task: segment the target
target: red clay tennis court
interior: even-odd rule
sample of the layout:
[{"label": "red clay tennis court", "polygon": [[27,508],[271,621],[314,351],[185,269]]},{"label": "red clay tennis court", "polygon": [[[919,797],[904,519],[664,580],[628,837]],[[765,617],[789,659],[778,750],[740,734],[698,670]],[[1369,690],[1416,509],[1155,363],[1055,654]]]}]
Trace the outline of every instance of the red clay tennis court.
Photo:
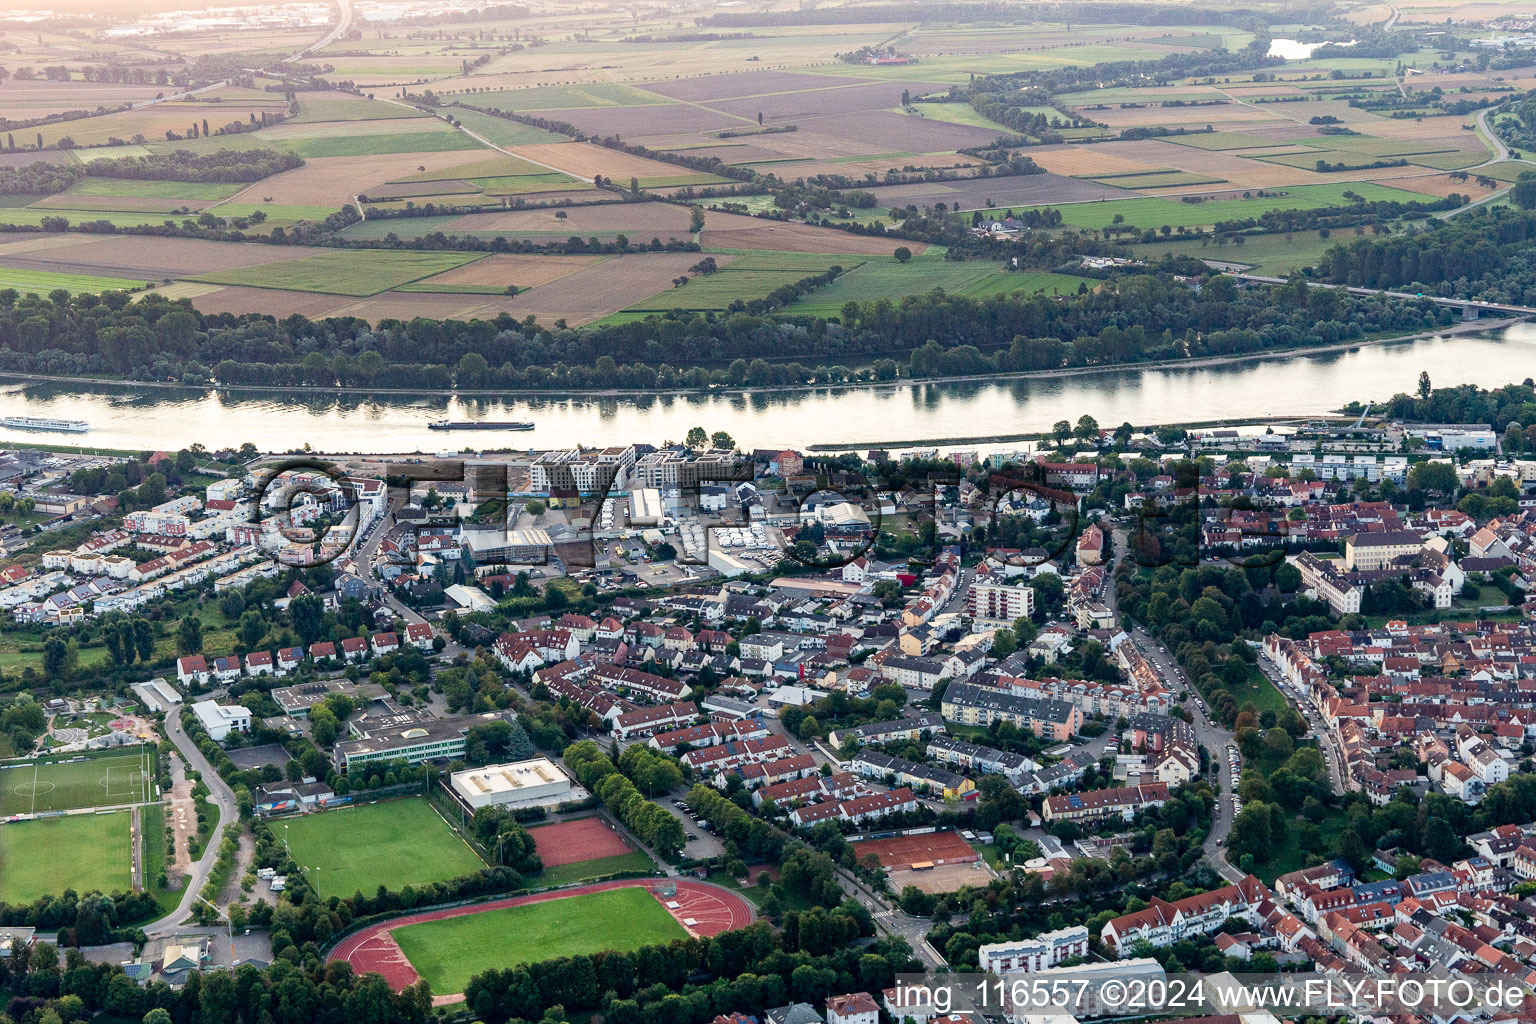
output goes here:
[{"label": "red clay tennis court", "polygon": [[[691,934],[708,937],[749,925],[757,917],[753,906],[739,894],[712,884],[689,880],[629,879],[403,916],[365,928],[347,937],[332,950],[328,959],[347,961],[358,974],[379,973],[395,992],[416,983],[420,977],[391,935],[395,929],[416,924],[582,895],[615,888],[641,887],[650,891]],[[661,891],[675,885],[675,893],[668,895]],[[434,1000],[453,1001],[440,994]]]},{"label": "red clay tennis court", "polygon": [[920,865],[934,866],[970,862],[980,859],[980,854],[955,832],[949,831],[915,835],[897,836],[854,843],[852,847],[857,857],[861,859],[873,853],[887,869],[905,869]]},{"label": "red clay tennis court", "polygon": [[545,868],[627,854],[634,851],[626,840],[602,819],[594,817],[542,826],[529,830],[540,858]]}]

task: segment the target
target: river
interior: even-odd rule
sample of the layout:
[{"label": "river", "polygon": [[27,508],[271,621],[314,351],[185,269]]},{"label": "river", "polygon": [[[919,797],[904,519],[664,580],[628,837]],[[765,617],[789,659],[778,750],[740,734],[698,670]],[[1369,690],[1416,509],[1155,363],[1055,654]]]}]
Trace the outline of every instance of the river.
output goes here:
[{"label": "river", "polygon": [[[1421,369],[1440,387],[1468,383],[1490,388],[1536,375],[1536,325],[1518,324],[1493,332],[1368,345],[1348,350],[1202,366],[1116,369],[1069,375],[865,388],[840,388],[701,395],[471,397],[282,393],[35,383],[0,393],[0,414],[87,420],[92,429],[84,435],[0,429],[0,443],[46,442],[87,447],[175,450],[198,441],[212,449],[251,441],[266,452],[303,448],[336,453],[432,453],[455,447],[541,449],[682,440],[691,426],[728,431],[741,447],[806,447],[822,443],[855,443],[866,446],[931,439],[992,436],[1048,430],[1055,421],[1090,414],[1106,426],[1128,421],[1138,425],[1327,413],[1353,400],[1379,399],[1414,390]],[[427,423],[442,418],[534,421],[532,432],[443,432],[428,430]],[[982,451],[1020,445],[964,445]]]}]

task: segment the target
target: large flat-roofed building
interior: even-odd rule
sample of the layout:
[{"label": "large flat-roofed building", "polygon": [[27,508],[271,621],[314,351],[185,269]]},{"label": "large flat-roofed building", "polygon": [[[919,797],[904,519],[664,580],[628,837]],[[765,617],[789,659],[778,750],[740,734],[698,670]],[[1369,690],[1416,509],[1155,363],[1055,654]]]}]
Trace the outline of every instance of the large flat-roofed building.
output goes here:
[{"label": "large flat-roofed building", "polygon": [[568,801],[572,790],[572,781],[559,767],[546,758],[539,757],[519,762],[482,767],[453,773],[449,780],[454,792],[471,808],[512,805],[523,806],[550,806]]},{"label": "large flat-roofed building", "polygon": [[217,742],[221,742],[233,732],[249,733],[253,716],[249,710],[239,705],[222,705],[213,700],[205,700],[192,704],[191,709],[211,738]]},{"label": "large flat-roofed building", "polygon": [[356,767],[383,761],[400,760],[410,763],[441,759],[448,760],[464,757],[467,733],[473,726],[499,721],[511,721],[514,717],[511,712],[458,716],[441,719],[428,719],[413,715],[384,716],[377,720],[369,720],[366,716],[348,723],[354,738],[336,742],[333,759],[338,770],[345,773]]},{"label": "large flat-roofed building", "polygon": [[553,544],[547,530],[531,528],[516,530],[470,530],[464,532],[463,536],[479,564],[502,562],[513,565],[539,565],[548,563]]},{"label": "large flat-roofed building", "polygon": [[326,679],[312,681],[287,687],[274,688],[271,692],[272,698],[287,716],[303,718],[308,715],[310,709],[333,694],[340,694],[351,698],[360,705],[384,696],[386,692],[383,687],[372,683],[357,683],[344,679]]}]

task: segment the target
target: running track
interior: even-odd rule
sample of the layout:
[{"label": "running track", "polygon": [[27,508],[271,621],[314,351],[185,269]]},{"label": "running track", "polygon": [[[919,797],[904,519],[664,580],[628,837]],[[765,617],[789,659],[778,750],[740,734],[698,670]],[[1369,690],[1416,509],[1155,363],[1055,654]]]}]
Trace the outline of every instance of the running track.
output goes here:
[{"label": "running track", "polygon": [[[347,937],[332,950],[329,960],[346,960],[358,974],[375,973],[382,975],[393,990],[400,991],[418,981],[420,976],[405,957],[392,935],[393,930],[404,926],[559,899],[622,887],[638,887],[653,891],[660,882],[651,878],[612,881],[586,886],[398,917],[363,929]],[[755,919],[755,908],[740,895],[716,885],[698,881],[676,880],[677,895],[670,901],[678,905],[666,908],[691,935],[708,937],[746,926]],[[438,993],[434,1002],[451,1001]]]}]

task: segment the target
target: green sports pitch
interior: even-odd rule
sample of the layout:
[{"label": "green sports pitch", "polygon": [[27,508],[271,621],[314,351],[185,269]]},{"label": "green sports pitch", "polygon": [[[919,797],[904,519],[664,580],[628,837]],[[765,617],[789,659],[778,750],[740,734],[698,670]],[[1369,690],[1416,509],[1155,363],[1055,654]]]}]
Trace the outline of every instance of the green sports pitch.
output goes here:
[{"label": "green sports pitch", "polygon": [[638,887],[625,887],[403,926],[392,933],[402,952],[437,995],[463,992],[472,976],[491,969],[606,950],[626,951],[686,938],[687,933],[648,890]]},{"label": "green sports pitch", "polygon": [[71,815],[0,824],[0,903],[25,904],[72,889],[79,893],[98,891],[109,893],[127,891],[131,886],[132,846],[131,814],[122,812]]},{"label": "green sports pitch", "polygon": [[349,896],[358,891],[372,894],[381,884],[392,890],[470,875],[485,869],[486,865],[423,796],[308,814],[269,825],[276,838],[286,843],[291,857],[322,896]]},{"label": "green sports pitch", "polygon": [[146,752],[82,757],[67,760],[10,762],[0,765],[0,817],[98,807],[147,803],[154,798],[153,787],[154,753]]}]

